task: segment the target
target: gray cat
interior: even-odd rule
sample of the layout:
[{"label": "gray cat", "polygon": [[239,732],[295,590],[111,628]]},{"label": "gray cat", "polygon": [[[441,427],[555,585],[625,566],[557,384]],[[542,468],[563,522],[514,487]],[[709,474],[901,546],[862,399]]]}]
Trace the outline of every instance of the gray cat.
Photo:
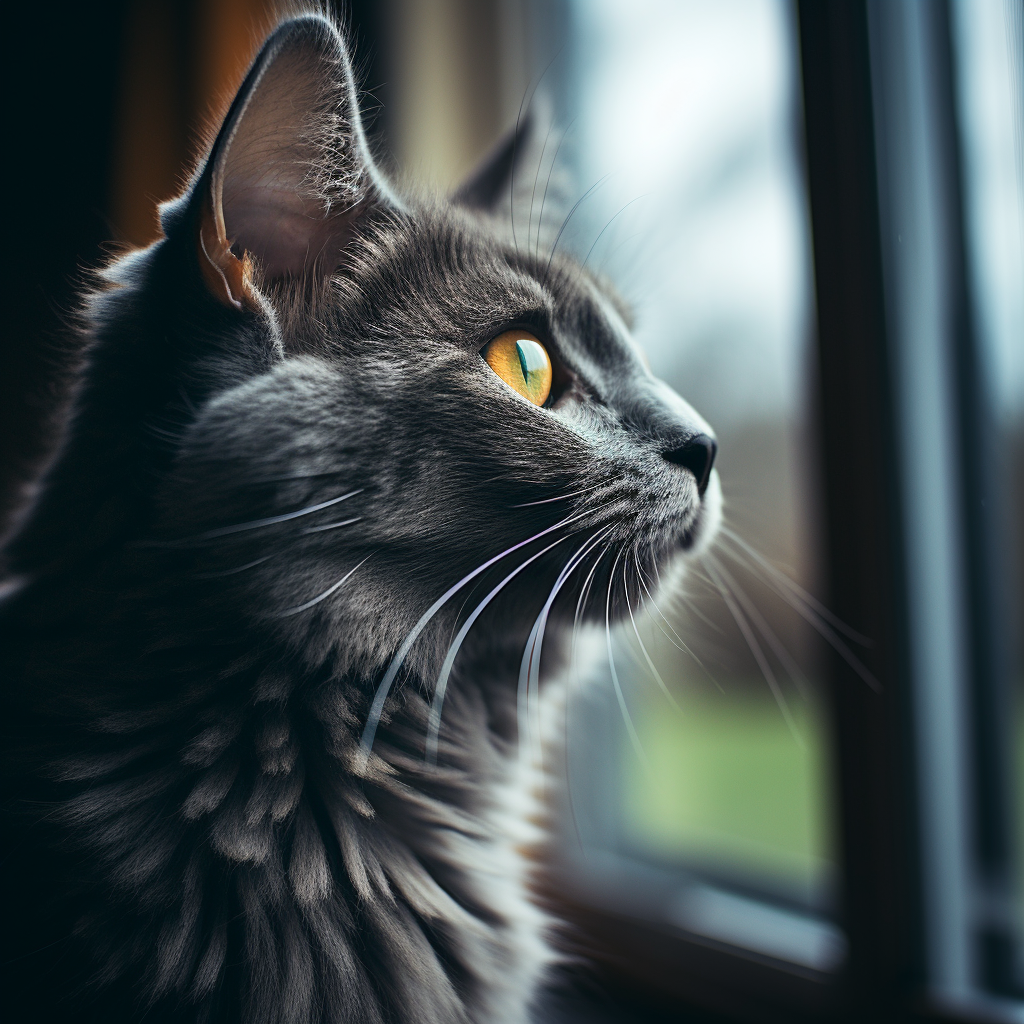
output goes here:
[{"label": "gray cat", "polygon": [[10,1020],[522,1023],[553,959],[545,916],[530,900],[528,847],[537,811],[520,729],[540,681],[554,688],[576,623],[616,621],[668,564],[712,536],[720,503],[710,428],[637,357],[620,303],[591,273],[510,231],[511,178],[525,144],[514,134],[447,204],[398,197],[369,158],[344,42],[329,21],[312,15],[284,22],[263,46],[188,192],[161,208],[164,239],[114,261],[84,305],[85,356],[64,442],[4,555],[9,570],[0,611],[4,746],[6,1004]]}]

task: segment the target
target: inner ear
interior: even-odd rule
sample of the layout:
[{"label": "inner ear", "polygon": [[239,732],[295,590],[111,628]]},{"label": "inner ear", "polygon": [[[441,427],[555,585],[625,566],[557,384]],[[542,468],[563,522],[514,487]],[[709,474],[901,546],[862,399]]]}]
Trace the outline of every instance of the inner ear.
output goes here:
[{"label": "inner ear", "polygon": [[350,64],[342,38],[330,22],[318,16],[305,16],[284,23],[266,42],[237,94],[218,137],[200,184],[200,256],[205,260],[204,279],[218,298],[235,305],[243,303],[250,280],[247,258],[257,261],[265,280],[331,273],[355,219],[371,204],[389,195],[370,157],[361,123]]}]

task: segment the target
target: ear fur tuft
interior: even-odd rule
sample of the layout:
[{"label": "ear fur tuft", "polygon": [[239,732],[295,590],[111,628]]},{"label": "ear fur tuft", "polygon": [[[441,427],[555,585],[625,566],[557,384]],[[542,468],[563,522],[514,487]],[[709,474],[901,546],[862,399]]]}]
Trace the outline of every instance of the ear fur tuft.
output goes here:
[{"label": "ear fur tuft", "polygon": [[211,203],[206,203],[201,214],[198,244],[200,265],[204,281],[211,294],[225,305],[241,310],[244,305],[252,306],[256,304],[251,280],[252,264],[247,251],[243,253],[241,259],[232,252],[223,225],[223,217],[216,214]]}]

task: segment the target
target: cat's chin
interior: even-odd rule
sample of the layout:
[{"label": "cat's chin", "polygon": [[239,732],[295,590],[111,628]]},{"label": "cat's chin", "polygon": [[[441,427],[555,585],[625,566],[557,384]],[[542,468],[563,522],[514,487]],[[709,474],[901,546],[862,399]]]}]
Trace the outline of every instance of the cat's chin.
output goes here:
[{"label": "cat's chin", "polygon": [[703,498],[698,516],[681,544],[669,557],[656,575],[657,585],[655,599],[659,593],[671,595],[680,593],[684,586],[691,562],[709,550],[717,537],[722,521],[722,496],[720,480],[717,471],[713,471]]},{"label": "cat's chin", "polygon": [[708,550],[717,536],[722,523],[722,506],[723,502],[720,479],[717,470],[712,470],[706,490],[701,502],[701,506],[693,526],[689,529],[682,545],[682,554],[684,559],[700,556]]}]

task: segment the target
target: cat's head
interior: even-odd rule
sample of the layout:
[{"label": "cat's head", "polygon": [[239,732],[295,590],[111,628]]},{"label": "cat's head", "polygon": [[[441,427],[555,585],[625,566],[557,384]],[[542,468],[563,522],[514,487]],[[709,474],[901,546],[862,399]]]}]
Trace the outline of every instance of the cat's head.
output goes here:
[{"label": "cat's head", "polygon": [[716,527],[720,501],[711,430],[689,405],[651,374],[633,343],[617,301],[599,280],[510,215],[523,135],[511,137],[450,202],[398,198],[376,169],[363,135],[349,61],[336,29],[317,16],[284,23],[263,46],[187,194],[161,208],[165,239],[113,265],[90,313],[96,339],[69,439],[39,506],[13,550],[23,572],[120,558],[144,574],[175,573],[196,589],[195,605],[214,618],[228,605],[316,659],[342,648],[366,664],[383,665],[432,603],[469,576],[438,616],[445,638],[506,577],[512,576],[495,602],[520,645],[552,587],[563,586],[562,608],[614,619],[651,588],[666,562],[705,543]]}]

